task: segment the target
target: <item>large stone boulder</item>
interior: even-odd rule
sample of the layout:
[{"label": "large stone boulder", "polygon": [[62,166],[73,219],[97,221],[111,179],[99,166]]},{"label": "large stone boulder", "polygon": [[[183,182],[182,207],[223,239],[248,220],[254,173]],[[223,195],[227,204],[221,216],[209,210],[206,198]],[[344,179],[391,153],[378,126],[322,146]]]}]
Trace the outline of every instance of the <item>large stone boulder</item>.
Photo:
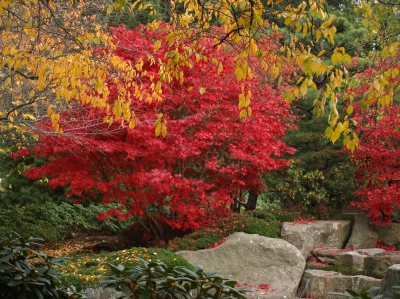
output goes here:
[{"label": "large stone boulder", "polygon": [[382,242],[383,243],[388,246],[396,246],[400,245],[400,223],[392,223],[392,225],[390,226],[374,226],[373,229],[378,233],[378,237]]},{"label": "large stone boulder", "polygon": [[368,276],[379,278],[383,278],[386,274],[387,270],[391,265],[400,263],[400,251],[387,251],[385,252],[369,256],[365,259],[364,266],[364,274]]},{"label": "large stone boulder", "polygon": [[350,235],[351,221],[341,220],[334,220],[330,221],[317,221],[301,223],[284,222],[281,233],[282,238],[297,247],[301,252],[304,258],[307,258],[313,249],[321,247],[331,247],[344,248]]},{"label": "large stone boulder", "polygon": [[254,298],[261,297],[273,299],[291,299],[295,297],[297,288],[303,273],[305,265],[305,260],[299,250],[291,244],[283,240],[264,237],[255,234],[235,233],[227,238],[225,242],[215,248],[196,251],[182,251],[177,253],[194,265],[202,265],[205,272],[221,270],[220,275],[231,275],[231,278],[237,281],[241,284],[248,284],[253,286],[270,284],[268,293],[249,294],[249,297]]},{"label": "large stone boulder", "polygon": [[352,226],[350,238],[347,243],[345,247],[347,249],[353,250],[357,249],[374,248],[376,247],[378,237],[378,233],[374,231],[365,213],[345,213],[344,216],[345,217],[352,222]]},{"label": "large stone boulder", "polygon": [[392,287],[398,286],[396,287],[400,286],[400,264],[394,264],[387,269],[387,272],[384,278],[382,279],[380,293],[382,296],[382,298],[387,298],[400,299],[400,296],[399,289],[395,289]]},{"label": "large stone boulder", "polygon": [[344,293],[347,289],[351,289],[357,292],[361,292],[363,288],[368,287],[379,286],[381,281],[382,280],[360,275],[351,276],[343,275],[337,272],[310,269],[305,271],[301,281],[298,293],[298,298],[310,298],[339,299],[343,299],[343,296],[327,294],[331,292],[337,292]]}]

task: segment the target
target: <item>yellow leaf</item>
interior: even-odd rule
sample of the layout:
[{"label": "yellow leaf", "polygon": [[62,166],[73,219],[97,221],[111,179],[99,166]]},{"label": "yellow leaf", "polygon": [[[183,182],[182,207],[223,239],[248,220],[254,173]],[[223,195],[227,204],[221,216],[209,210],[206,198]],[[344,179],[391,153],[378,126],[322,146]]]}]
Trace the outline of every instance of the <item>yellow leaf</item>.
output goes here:
[{"label": "yellow leaf", "polygon": [[320,51],[317,57],[319,57],[323,55],[326,51],[327,50],[323,50],[321,51]]},{"label": "yellow leaf", "polygon": [[307,81],[305,80],[301,86],[300,88],[300,92],[304,97],[307,93]]},{"label": "yellow leaf", "polygon": [[322,24],[320,28],[322,29],[322,30],[327,28],[331,26],[332,22],[336,17],[337,16],[332,15],[329,19]]},{"label": "yellow leaf", "polygon": [[246,78],[247,71],[248,67],[248,65],[246,61],[238,60],[236,63],[235,73],[237,78],[237,81],[241,81],[241,80]]},{"label": "yellow leaf", "polygon": [[350,103],[350,105],[348,105],[347,110],[346,110],[348,115],[351,115],[353,112],[353,107]]},{"label": "yellow leaf", "polygon": [[239,99],[238,108],[241,109],[245,106],[245,98],[243,93],[239,94]]},{"label": "yellow leaf", "polygon": [[306,35],[308,31],[308,25],[306,22],[303,26],[303,30],[302,31],[303,37],[306,36]]},{"label": "yellow leaf", "polygon": [[179,75],[180,79],[180,84],[181,86],[184,82],[184,75],[183,71],[180,71]]},{"label": "yellow leaf", "polygon": [[337,51],[334,51],[334,52],[331,58],[332,63],[336,64],[342,61],[343,55]]},{"label": "yellow leaf", "polygon": [[344,120],[343,127],[344,128],[342,128],[345,133],[348,129],[349,127],[349,122],[347,119],[345,122]]},{"label": "yellow leaf", "polygon": [[389,52],[389,50],[387,46],[385,47],[384,48],[381,52],[381,56],[383,57],[387,57]]},{"label": "yellow leaf", "polygon": [[158,51],[160,49],[161,45],[161,41],[159,40],[157,40],[154,44],[154,53]]},{"label": "yellow leaf", "polygon": [[381,84],[380,84],[379,80],[375,80],[373,83],[373,85],[375,89],[375,90],[379,92],[381,88]]},{"label": "yellow leaf", "polygon": [[135,128],[136,124],[136,119],[132,119],[129,123],[129,129],[133,130],[131,129]]},{"label": "yellow leaf", "polygon": [[329,30],[329,36],[331,44],[334,44],[334,36],[337,30],[335,26],[332,26]]},{"label": "yellow leaf", "polygon": [[317,30],[316,33],[316,41],[319,41],[322,36],[322,34],[320,30]]},{"label": "yellow leaf", "polygon": [[240,114],[240,118],[243,120],[247,118],[247,111],[248,110],[245,109],[241,110]]},{"label": "yellow leaf", "polygon": [[304,78],[305,77],[301,77],[297,80],[296,85],[298,85]]},{"label": "yellow leaf", "polygon": [[165,138],[166,137],[167,129],[165,124],[162,124],[161,129],[161,135]]},{"label": "yellow leaf", "polygon": [[218,75],[222,72],[223,68],[223,65],[220,61],[218,64],[218,70],[217,71]]},{"label": "yellow leaf", "polygon": [[392,71],[392,77],[394,78],[398,76],[399,74],[399,69],[395,68],[393,68]]},{"label": "yellow leaf", "polygon": [[206,88],[205,87],[201,87],[199,90],[200,95],[202,95],[206,92]]},{"label": "yellow leaf", "polygon": [[248,107],[247,109],[247,113],[250,118],[252,115],[252,111],[251,107]]},{"label": "yellow leaf", "polygon": [[113,11],[113,6],[111,5],[107,8],[107,12],[106,12],[108,15],[112,13]]},{"label": "yellow leaf", "polygon": [[159,136],[161,132],[161,128],[162,126],[161,122],[159,122],[156,127],[155,132],[156,137],[158,137]]},{"label": "yellow leaf", "polygon": [[343,62],[349,64],[351,64],[352,60],[350,55],[346,54],[345,54],[343,58]]}]

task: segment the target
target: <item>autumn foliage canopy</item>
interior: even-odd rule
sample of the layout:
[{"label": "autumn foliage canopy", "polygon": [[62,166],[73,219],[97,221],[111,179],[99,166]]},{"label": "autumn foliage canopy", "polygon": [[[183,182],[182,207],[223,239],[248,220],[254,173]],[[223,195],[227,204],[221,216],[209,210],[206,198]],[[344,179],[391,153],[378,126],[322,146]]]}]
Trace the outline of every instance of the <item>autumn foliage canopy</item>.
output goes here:
[{"label": "autumn foliage canopy", "polygon": [[[52,187],[68,187],[69,195],[77,201],[92,199],[104,203],[121,202],[126,209],[110,210],[103,218],[114,216],[122,220],[134,216],[154,239],[169,240],[168,231],[194,229],[208,225],[215,219],[231,214],[229,207],[234,200],[243,201],[242,195],[245,191],[262,189],[261,172],[266,172],[288,166],[288,161],[278,158],[283,154],[295,151],[280,140],[285,134],[290,116],[284,101],[261,74],[254,73],[252,78],[247,78],[238,83],[234,73],[233,52],[227,47],[214,47],[212,41],[202,40],[202,47],[208,51],[204,57],[213,57],[212,65],[200,56],[192,58],[193,68],[182,67],[184,74],[156,88],[162,88],[162,101],[139,100],[136,89],[131,86],[129,102],[139,112],[134,124],[125,122],[107,124],[108,116],[120,112],[84,105],[76,105],[60,114],[60,124],[65,132],[61,135],[44,133],[40,135],[39,144],[32,150],[36,155],[48,157],[49,162],[41,167],[28,170],[27,175],[31,178],[47,177]],[[144,58],[150,53],[157,59],[166,63],[172,50],[166,45],[154,50],[154,41],[163,37],[163,31],[148,31],[143,27],[133,31],[119,27],[110,29],[116,45],[116,50],[104,48],[98,50],[100,54],[115,51],[123,63],[132,64],[143,61],[141,83],[145,89],[156,89],[152,85],[160,74],[159,65]],[[118,107],[119,96],[117,76],[113,76],[107,82],[110,93],[108,100],[110,107]],[[50,132],[52,127],[51,121],[45,120],[38,124],[37,131]],[[28,150],[21,150],[15,155],[25,155]],[[251,110],[249,106],[250,94],[252,99]],[[181,48],[175,48],[177,54]]]},{"label": "autumn foliage canopy", "polygon": [[[367,211],[370,219],[377,224],[390,225],[400,210],[400,110],[398,102],[398,94],[394,89],[390,90],[396,100],[384,107],[375,97],[358,101],[354,106],[354,120],[358,123],[356,132],[360,137],[360,145],[353,155],[353,162],[357,168],[356,177],[362,186],[356,193],[360,200],[351,204],[358,208]],[[377,61],[374,67],[367,68],[358,78],[362,84],[352,89],[353,94],[358,97],[362,96],[369,90],[373,89],[379,93],[379,89],[367,80],[372,77],[378,77],[381,73],[380,80],[391,82],[386,86],[397,86],[400,82],[398,77],[394,76],[392,69],[397,69],[399,56],[395,56],[391,58],[382,58]]]}]

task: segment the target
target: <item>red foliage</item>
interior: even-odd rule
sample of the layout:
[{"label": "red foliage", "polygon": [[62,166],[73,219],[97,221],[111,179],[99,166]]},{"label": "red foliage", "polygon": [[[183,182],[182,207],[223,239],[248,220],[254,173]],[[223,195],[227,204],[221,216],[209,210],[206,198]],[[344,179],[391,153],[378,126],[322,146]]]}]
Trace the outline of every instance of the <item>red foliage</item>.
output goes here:
[{"label": "red foliage", "polygon": [[378,240],[377,243],[376,248],[380,248],[385,250],[388,251],[396,251],[396,247],[394,246],[387,246],[383,244],[381,240]]},{"label": "red foliage", "polygon": [[[193,58],[193,68],[183,68],[185,79],[181,85],[178,80],[163,84],[163,101],[147,103],[134,97],[135,91],[131,92],[132,107],[140,111],[137,126],[132,131],[122,122],[109,126],[102,121],[109,112],[105,109],[86,106],[73,107],[61,114],[60,124],[64,131],[63,135],[40,134],[40,143],[32,150],[39,156],[49,157],[49,162],[41,167],[29,170],[26,175],[34,179],[48,176],[51,187],[70,187],[68,195],[78,200],[99,200],[103,203],[120,202],[126,209],[114,209],[98,217],[105,219],[113,215],[122,220],[133,215],[154,238],[168,240],[167,231],[195,229],[206,226],[213,220],[230,214],[229,206],[233,198],[250,189],[258,190],[262,188],[260,173],[288,166],[288,161],[276,157],[295,151],[280,140],[289,124],[283,121],[289,116],[286,104],[269,85],[261,84],[261,74],[254,74],[253,78],[238,82],[233,74],[233,54],[225,48],[206,47],[211,41],[204,40],[203,48],[224,64],[224,68],[221,74],[210,68],[212,64]],[[158,59],[165,61],[166,48],[161,48],[153,54],[153,40],[166,33],[150,31],[141,28],[131,32],[123,28],[113,28],[112,32],[117,46],[116,53],[129,63],[135,63],[138,57],[144,57],[148,51]],[[253,116],[243,121],[239,118],[238,95],[243,91],[251,91]],[[146,62],[142,68],[148,73],[141,79],[144,87],[150,88],[150,76],[159,77],[157,65]],[[165,138],[155,136],[154,131],[158,113],[162,113],[167,123],[168,132]],[[113,89],[113,80],[107,82],[112,92],[108,100],[112,102],[118,100],[118,91]],[[39,123],[41,129],[49,131],[51,124],[49,120]],[[199,92],[200,87],[206,87],[206,92],[201,96]]]},{"label": "red foliage", "polygon": [[216,248],[217,247],[226,241],[226,237],[225,237],[219,241],[214,243],[213,246],[208,247],[210,248]]},{"label": "red foliage", "polygon": [[[368,211],[369,218],[376,224],[391,225],[393,213],[399,210],[400,206],[400,119],[400,108],[395,100],[391,105],[385,108],[379,107],[376,101],[369,104],[367,109],[360,108],[366,104],[362,101],[354,104],[354,118],[358,124],[356,131],[359,134],[360,144],[359,148],[354,152],[353,161],[357,168],[356,173],[356,177],[362,186],[356,193],[360,200],[351,204],[362,210]],[[390,67],[394,66],[392,62],[384,60],[373,68],[367,68],[360,78],[366,78],[365,83],[360,85],[359,89],[354,89],[353,92],[356,96],[362,96],[371,87],[370,80],[367,79],[378,75]],[[397,80],[400,84],[400,79],[398,75],[396,79],[389,76],[388,80],[392,83]],[[394,98],[398,98],[398,94],[394,93]]]},{"label": "red foliage", "polygon": [[315,218],[313,217],[315,216],[313,216],[309,218],[302,218],[300,215],[299,218],[294,220],[293,219],[293,223],[305,223],[316,222]]},{"label": "red foliage", "polygon": [[315,255],[311,254],[309,254],[308,259],[314,266],[319,267],[327,267],[330,266],[326,263],[322,263]]}]

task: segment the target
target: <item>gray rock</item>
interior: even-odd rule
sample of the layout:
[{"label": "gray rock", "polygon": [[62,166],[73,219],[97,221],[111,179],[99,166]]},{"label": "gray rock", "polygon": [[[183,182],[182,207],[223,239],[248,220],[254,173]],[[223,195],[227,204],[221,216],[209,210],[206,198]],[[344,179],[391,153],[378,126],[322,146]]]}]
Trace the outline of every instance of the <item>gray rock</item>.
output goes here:
[{"label": "gray rock", "polygon": [[317,262],[310,260],[307,264],[307,268],[314,269],[321,269],[322,264],[335,265],[341,267],[335,270],[343,274],[349,274],[353,275],[365,273],[364,269],[365,259],[369,256],[371,257],[375,255],[385,253],[386,251],[382,249],[378,248],[360,249],[353,251],[343,249],[339,249],[334,247],[330,247],[326,248],[322,248],[314,249],[311,253],[317,258]]},{"label": "gray rock", "polygon": [[394,264],[387,269],[387,272],[384,278],[382,279],[380,293],[383,297],[381,298],[387,298],[400,299],[400,294],[398,293],[399,289],[395,289],[392,287],[396,286],[400,286],[400,264]]},{"label": "gray rock", "polygon": [[89,288],[85,290],[87,298],[88,299],[115,299],[123,295],[124,294],[111,289],[97,288]]},{"label": "gray rock", "polygon": [[344,248],[348,239],[350,234],[351,222],[343,220],[335,220],[331,221],[319,221],[303,223],[298,223],[284,222],[281,232],[282,238],[297,247],[301,252],[304,258],[308,257],[312,250],[321,247],[331,247]]},{"label": "gray rock", "polygon": [[332,271],[314,270],[305,270],[300,285],[298,292],[298,297],[303,298],[308,298],[341,299],[345,298],[342,296],[327,294],[331,292],[344,292],[349,289],[359,292],[366,287],[379,286],[381,281],[382,280],[360,275],[352,276],[348,276]]},{"label": "gray rock", "polygon": [[359,253],[360,254],[370,256],[374,256],[374,255],[386,252],[384,249],[380,248],[370,248],[368,249],[360,249],[355,251]]},{"label": "gray rock", "polygon": [[[364,261],[368,254],[361,254],[356,251],[348,251],[343,249],[331,248],[323,248],[321,249],[312,250],[314,257],[315,255],[320,263],[327,263],[325,264],[340,266],[342,271],[336,270],[343,274],[353,274],[351,275],[360,274],[364,274]],[[309,268],[315,268],[314,266]]]},{"label": "gray rock", "polygon": [[352,226],[351,235],[345,247],[347,249],[353,250],[357,249],[372,248],[376,247],[378,237],[378,233],[374,231],[365,213],[347,213],[343,215],[349,217],[352,222]]},{"label": "gray rock", "polygon": [[364,267],[364,274],[368,276],[379,278],[383,278],[385,275],[387,270],[391,265],[400,263],[400,251],[387,251],[382,253],[376,254],[372,256],[368,256],[365,260]]},{"label": "gray rock", "polygon": [[264,237],[254,234],[236,233],[228,237],[226,241],[216,248],[196,251],[182,251],[177,253],[194,265],[202,265],[205,272],[221,270],[220,275],[231,275],[231,278],[242,284],[248,283],[255,286],[269,283],[270,287],[267,294],[261,292],[257,293],[249,294],[249,298],[255,298],[260,297],[272,299],[293,299],[305,267],[305,261],[300,251],[291,244],[283,240]]},{"label": "gray rock", "polygon": [[373,229],[378,233],[378,237],[385,245],[390,246],[396,246],[400,245],[400,223],[392,223],[392,225],[390,226],[374,226]]}]

